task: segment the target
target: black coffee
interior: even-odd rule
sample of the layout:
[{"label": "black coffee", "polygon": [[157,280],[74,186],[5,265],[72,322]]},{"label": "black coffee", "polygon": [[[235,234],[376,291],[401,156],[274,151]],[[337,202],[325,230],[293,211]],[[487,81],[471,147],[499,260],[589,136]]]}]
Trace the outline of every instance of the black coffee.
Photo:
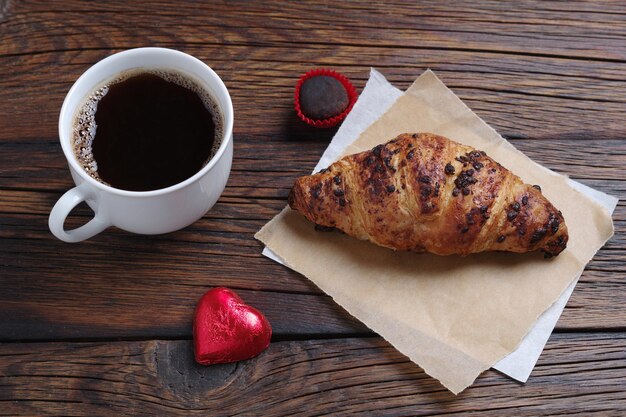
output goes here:
[{"label": "black coffee", "polygon": [[74,150],[81,165],[94,178],[115,188],[133,191],[146,191],[164,188],[181,182],[197,173],[210,159],[219,146],[222,135],[222,118],[214,101],[209,94],[186,76],[172,72],[147,72],[143,71],[125,75],[98,89],[86,101],[77,114],[74,132]]}]

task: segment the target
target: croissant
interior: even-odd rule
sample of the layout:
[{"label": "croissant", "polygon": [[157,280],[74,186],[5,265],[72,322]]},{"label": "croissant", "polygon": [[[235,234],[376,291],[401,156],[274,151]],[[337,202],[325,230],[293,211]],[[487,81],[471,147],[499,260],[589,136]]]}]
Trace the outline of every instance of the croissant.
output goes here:
[{"label": "croissant", "polygon": [[298,178],[289,194],[289,205],[315,224],[318,229],[338,229],[351,236],[396,250],[405,250],[443,255],[457,254],[464,255],[486,251],[529,252],[541,249],[546,257],[556,256],[566,248],[568,233],[562,214],[542,194],[539,185],[530,186],[483,152],[434,134],[420,133],[401,135],[368,151],[347,156],[315,174]]}]

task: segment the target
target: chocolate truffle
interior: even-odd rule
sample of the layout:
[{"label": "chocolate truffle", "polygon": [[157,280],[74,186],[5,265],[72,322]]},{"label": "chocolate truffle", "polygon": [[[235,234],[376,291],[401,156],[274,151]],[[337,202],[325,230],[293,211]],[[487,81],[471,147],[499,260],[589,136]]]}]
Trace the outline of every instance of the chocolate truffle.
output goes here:
[{"label": "chocolate truffle", "polygon": [[302,113],[309,118],[318,120],[327,119],[341,114],[349,105],[349,97],[347,92],[342,83],[335,78],[330,76],[319,75],[307,79],[302,85],[300,91],[300,105]]}]

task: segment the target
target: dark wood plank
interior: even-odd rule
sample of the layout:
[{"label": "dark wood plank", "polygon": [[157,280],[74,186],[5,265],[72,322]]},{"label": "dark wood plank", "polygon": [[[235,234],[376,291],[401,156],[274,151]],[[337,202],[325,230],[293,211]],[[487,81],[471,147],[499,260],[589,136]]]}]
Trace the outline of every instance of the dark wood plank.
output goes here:
[{"label": "dark wood plank", "polygon": [[[367,331],[302,276],[261,256],[262,245],[253,238],[254,233],[276,212],[283,208],[283,200],[268,200],[266,209],[244,199],[227,198],[204,218],[184,230],[161,236],[140,236],[113,229],[79,245],[69,245],[51,238],[47,225],[47,210],[55,196],[49,193],[20,192],[12,191],[9,195],[38,208],[35,214],[9,213],[10,198],[0,220],[1,268],[0,285],[8,290],[0,292],[0,334],[4,340],[122,337],[184,337],[190,335],[190,316],[195,302],[207,288],[224,285],[242,290],[247,299],[266,313],[279,334],[361,333]],[[624,231],[626,224],[624,205],[619,205],[615,222],[618,234],[590,263],[559,324],[560,329],[578,329],[622,327],[626,319],[626,309],[621,301],[624,296]],[[285,315],[284,310],[292,310],[295,314]]]},{"label": "dark wood plank", "polygon": [[[331,140],[330,132],[325,132],[314,141],[293,140],[289,138],[261,138],[253,136],[236,136],[233,166],[225,196],[234,197],[265,197],[286,199],[288,191],[297,177],[311,172]],[[599,182],[601,189],[620,198],[624,195],[624,185],[619,183],[626,180],[626,172],[623,168],[626,161],[626,140],[622,141],[530,140],[512,140],[513,144],[535,161],[549,168],[578,180],[588,180],[619,181],[606,184]],[[0,170],[0,189],[18,189],[64,191],[73,185],[58,139],[48,142],[24,142],[18,143],[4,142],[0,152],[0,160],[3,164]],[[26,164],[24,154],[28,155]]]},{"label": "dark wood plank", "polygon": [[[63,8],[46,2],[10,2],[5,10],[5,23],[0,30],[5,40],[0,47],[0,62],[13,69],[2,77],[2,101],[16,116],[3,136],[37,138],[52,133],[62,98],[74,79],[90,65],[114,51],[147,44],[181,48],[211,63],[222,75],[233,92],[239,121],[235,130],[271,134],[294,134],[292,124],[297,121],[289,114],[293,84],[299,73],[314,65],[339,67],[362,87],[369,66],[378,66],[404,88],[425,68],[434,68],[472,107],[505,134],[526,137],[559,136],[623,138],[624,129],[618,118],[625,106],[622,67],[626,54],[622,39],[621,13],[609,11],[604,3],[579,3],[580,10],[548,7],[541,2],[521,2],[514,11],[501,8],[499,3],[483,1],[480,6],[463,8],[431,2],[385,6],[385,13],[376,13],[376,7],[346,2],[341,5],[268,3],[263,6],[212,3],[210,7],[194,5],[192,16],[184,4],[172,6],[166,2],[144,3],[142,8],[121,1],[104,5],[65,1]],[[39,124],[28,123],[32,114],[37,113]],[[42,87],[49,93],[44,99],[40,93]],[[185,31],[180,29],[180,21],[185,20]]]},{"label": "dark wood plank", "polygon": [[[299,75],[314,66],[335,67],[352,79],[358,90],[362,89],[371,66],[377,67],[400,88],[405,88],[427,68],[431,68],[485,120],[506,136],[535,138],[624,139],[624,127],[617,121],[626,106],[624,82],[620,78],[620,64],[571,61],[551,58],[517,57],[496,54],[397,48],[383,48],[379,51],[365,46],[308,47],[296,48],[282,47],[232,46],[239,56],[233,57],[217,46],[157,43],[153,45],[174,47],[197,56],[212,66],[222,77],[231,91],[236,112],[235,133],[253,135],[259,139],[269,136],[308,137],[321,132],[304,129],[293,113],[292,98],[294,85]],[[0,138],[27,138],[35,140],[55,135],[58,115],[64,96],[81,73],[97,61],[124,48],[48,52],[33,56],[27,55],[0,57],[0,65],[11,67],[13,72],[0,78],[2,104],[12,116],[6,130],[0,133]],[[34,113],[40,122],[35,125],[28,122]],[[145,45],[143,41],[126,46],[131,47]],[[321,62],[316,62],[318,56],[327,57]],[[28,85],[22,82],[23,77],[29,80]],[[279,63],[286,58],[289,62]]]},{"label": "dark wood plank", "polygon": [[[10,4],[5,13],[10,31],[30,23],[37,33],[45,31],[55,35],[66,35],[64,44],[54,43],[55,38],[44,37],[32,46],[18,36],[10,36],[3,49],[5,53],[18,51],[26,45],[38,50],[65,47],[84,47],[78,41],[81,34],[67,29],[69,21],[60,22],[55,18],[82,19],[87,14],[97,14],[119,24],[107,26],[94,20],[87,29],[95,44],[133,40],[134,31],[151,30],[149,41],[168,40],[225,44],[252,43],[261,45],[274,43],[307,44],[401,45],[405,47],[470,50],[474,51],[491,50],[503,52],[615,61],[626,60],[626,50],[620,40],[626,33],[622,23],[623,11],[618,1],[611,5],[589,2],[574,2],[566,7],[535,1],[519,1],[514,8],[503,8],[498,1],[483,1],[478,5],[460,8],[453,4],[442,4],[434,0],[410,4],[403,2],[389,2],[383,7],[355,2],[334,3],[326,2],[303,2],[286,4],[271,1],[263,5],[252,5],[244,1],[195,5],[193,11],[180,5],[162,1],[145,2],[141,8],[121,1],[95,5],[78,1],[65,1],[61,6],[40,0]],[[160,22],[161,26],[138,24],[148,14]],[[412,35],[417,28],[429,36],[417,39]],[[185,31],[180,31],[181,19],[185,19]],[[220,31],[206,31],[207,27],[220,28]],[[329,27],[338,29],[329,34]],[[168,30],[174,28],[178,29],[174,34]]]},{"label": "dark wood plank", "polygon": [[191,319],[195,305],[200,296],[211,287],[226,286],[237,290],[243,298],[266,314],[277,335],[335,334],[368,332],[365,327],[347,314],[305,278],[261,256],[261,245],[252,238],[253,231],[243,234],[233,231],[241,221],[221,221],[209,222],[215,224],[230,224],[231,231],[209,232],[222,242],[207,240],[203,231],[186,229],[189,234],[183,240],[173,241],[166,235],[154,239],[122,233],[114,240],[106,239],[93,247],[91,243],[80,248],[46,239],[53,246],[30,244],[38,239],[22,230],[15,239],[4,239],[2,244],[0,284],[5,290],[0,293],[0,340],[51,339],[98,339],[110,337],[189,337],[191,333]]},{"label": "dark wood plank", "polygon": [[518,415],[618,415],[626,413],[626,398],[622,395],[626,387],[626,333],[591,334],[554,334],[527,384],[519,384],[495,371],[488,371],[479,377],[474,385],[456,397],[385,342],[377,338],[293,341],[275,342],[260,357],[240,363],[203,367],[194,363],[190,341],[154,341],[94,343],[0,344],[0,415],[45,415],[70,413],[75,416],[112,415],[302,415],[442,415],[477,412],[481,415],[498,416],[511,413]]},{"label": "dark wood plank", "polygon": [[[113,230],[79,245],[67,245],[52,239],[47,227],[47,214],[58,195],[50,192],[1,191],[0,210],[3,214],[0,234],[3,250],[0,254],[3,287],[13,289],[3,294],[2,316],[13,319],[5,323],[7,338],[20,340],[50,338],[145,337],[182,337],[190,335],[189,324],[193,303],[207,287],[223,285],[252,290],[250,301],[259,306],[264,306],[277,331],[284,334],[333,333],[359,333],[366,331],[326,297],[315,297],[320,291],[304,278],[262,257],[260,245],[252,236],[263,224],[283,207],[292,176],[271,171],[258,173],[264,188],[280,196],[276,198],[262,192],[264,198],[226,197],[202,220],[182,231],[163,236],[144,237]],[[614,216],[617,234],[589,265],[559,324],[560,329],[621,327],[626,319],[626,310],[623,306],[624,246],[626,206],[621,203]],[[586,180],[587,184],[624,198],[626,189],[623,181]],[[241,188],[258,190],[243,171],[233,175],[234,184],[243,183]],[[307,305],[298,319],[287,318],[281,313],[285,308]],[[97,312],[80,300],[91,297],[106,301],[106,305]],[[143,314],[133,308],[142,296],[147,307]],[[33,307],[14,300],[49,300]],[[152,317],[167,315],[167,320],[155,322]],[[304,300],[298,295],[281,293],[286,292],[308,295]],[[41,321],[45,322],[46,334],[41,333]],[[237,191],[227,190],[226,195],[238,195]],[[25,282],[23,276],[33,277]],[[109,289],[103,286],[111,281]]]}]

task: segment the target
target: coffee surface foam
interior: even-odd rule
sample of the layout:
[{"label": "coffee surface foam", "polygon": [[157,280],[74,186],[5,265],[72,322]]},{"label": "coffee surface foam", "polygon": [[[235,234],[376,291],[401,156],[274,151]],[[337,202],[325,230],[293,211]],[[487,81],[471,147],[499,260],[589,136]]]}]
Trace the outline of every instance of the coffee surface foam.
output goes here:
[{"label": "coffee surface foam", "polygon": [[111,86],[138,75],[143,74],[150,74],[158,76],[166,81],[174,83],[195,93],[202,101],[207,110],[211,113],[215,127],[215,136],[210,154],[203,166],[211,160],[219,148],[223,138],[223,130],[224,122],[218,104],[208,91],[186,75],[172,70],[148,69],[139,69],[128,71],[95,89],[92,93],[83,100],[83,104],[79,107],[74,117],[72,135],[72,146],[74,154],[81,166],[91,177],[104,184],[111,185],[98,176],[98,166],[93,154],[92,146],[97,134],[97,124],[95,118],[99,101],[106,95]]}]

